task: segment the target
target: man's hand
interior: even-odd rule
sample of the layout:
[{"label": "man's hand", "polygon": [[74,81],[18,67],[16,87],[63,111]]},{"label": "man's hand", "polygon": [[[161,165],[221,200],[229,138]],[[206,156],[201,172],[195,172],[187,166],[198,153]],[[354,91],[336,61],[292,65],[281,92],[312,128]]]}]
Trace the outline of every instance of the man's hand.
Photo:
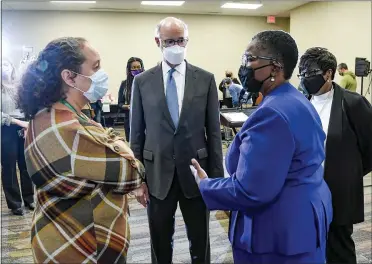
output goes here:
[{"label": "man's hand", "polygon": [[195,180],[198,186],[200,185],[201,180],[208,178],[208,176],[205,171],[201,168],[200,164],[194,159],[191,160],[192,164],[192,167],[190,164],[190,168],[195,178]]},{"label": "man's hand", "polygon": [[125,110],[130,110],[130,105],[124,105],[121,107]]},{"label": "man's hand", "polygon": [[146,183],[142,183],[140,187],[133,191],[134,194],[138,202],[144,206],[145,207],[147,207],[147,204],[149,200],[149,196],[148,189]]}]

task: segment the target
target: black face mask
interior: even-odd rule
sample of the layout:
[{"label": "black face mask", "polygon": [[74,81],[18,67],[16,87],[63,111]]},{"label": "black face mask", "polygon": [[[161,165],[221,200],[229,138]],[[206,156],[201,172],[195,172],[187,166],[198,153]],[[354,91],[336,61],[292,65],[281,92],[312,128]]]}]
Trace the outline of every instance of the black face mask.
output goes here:
[{"label": "black face mask", "polygon": [[249,92],[254,93],[259,93],[262,88],[263,83],[268,79],[272,76],[271,75],[262,81],[259,81],[255,79],[255,70],[256,70],[269,66],[273,65],[272,64],[268,64],[254,69],[250,66],[241,66],[239,70],[238,76],[244,89],[245,89]]},{"label": "black face mask", "polygon": [[304,88],[308,94],[312,95],[317,94],[326,82],[323,77],[323,76],[319,74],[311,77],[303,78],[301,81],[302,88]]}]

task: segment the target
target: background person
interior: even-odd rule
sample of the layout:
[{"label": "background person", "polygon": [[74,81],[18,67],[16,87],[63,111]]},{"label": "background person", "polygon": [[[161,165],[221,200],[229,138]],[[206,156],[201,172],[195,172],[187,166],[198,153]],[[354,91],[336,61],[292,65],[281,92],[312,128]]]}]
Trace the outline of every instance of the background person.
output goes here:
[{"label": "background person", "polygon": [[232,99],[232,107],[239,107],[240,105],[240,99],[239,101],[241,91],[243,90],[243,87],[240,85],[233,83],[232,79],[231,78],[228,78],[224,79],[224,85],[225,89],[228,89]]},{"label": "background person", "polygon": [[232,243],[234,262],[243,264],[272,263],[276,264],[325,263],[325,252],[327,232],[332,216],[332,209],[330,192],[323,178],[324,143],[325,137],[318,114],[308,100],[288,82],[298,61],[298,50],[294,39],[285,31],[263,31],[254,36],[243,57],[243,61],[239,74],[240,79],[249,92],[262,92],[265,98],[258,109],[250,116],[236,136],[226,156],[226,169],[231,177],[212,179],[208,178],[195,159],[191,160],[196,170],[196,178],[205,203],[210,210],[232,210],[229,232],[229,238]]},{"label": "background person", "polygon": [[372,108],[366,98],[356,93],[343,89],[333,81],[335,76],[337,64],[336,57],[325,48],[315,47],[307,50],[300,59],[299,68],[301,80],[301,85],[309,95],[309,99],[317,111],[321,119],[324,132],[328,135],[325,144],[326,152],[324,177],[331,191],[334,215],[328,235],[327,252],[327,263],[357,263],[354,241],[352,237],[353,225],[364,221],[364,209],[363,176],[372,171]]},{"label": "background person", "polygon": [[90,103],[89,105],[89,109],[92,110],[92,118],[95,122],[100,123],[101,123],[102,113],[102,108],[103,104],[102,100],[98,100],[98,101],[94,103]]},{"label": "background person", "polygon": [[[2,184],[6,201],[8,207],[14,215],[24,215],[24,211],[22,208],[22,202],[31,210],[35,209],[34,198],[34,188],[26,167],[24,152],[24,132],[28,127],[28,123],[21,112],[17,107],[17,96],[18,96],[16,80],[16,74],[14,66],[7,58],[2,59],[2,66],[1,70],[2,74],[1,93],[1,178]],[[21,183],[21,192],[20,190],[16,167],[18,164],[19,176]]]},{"label": "background person", "polygon": [[132,150],[137,158],[144,161],[146,172],[146,181],[150,196],[148,201],[146,196],[147,187],[143,186],[142,191],[136,193],[137,198],[140,203],[147,207],[151,239],[152,263],[172,263],[175,214],[179,202],[185,224],[190,245],[191,263],[210,263],[209,220],[209,212],[205,205],[189,168],[191,158],[197,158],[212,177],[223,175],[221,135],[219,117],[219,105],[216,84],[212,74],[185,61],[185,54],[188,41],[188,32],[187,25],[181,20],[170,17],[161,21],[157,27],[155,40],[163,55],[163,63],[135,77],[133,88],[131,111],[131,134],[130,141]]},{"label": "background person", "polygon": [[348,70],[348,67],[346,63],[342,63],[338,65],[337,69],[340,76],[342,76],[342,78],[340,82],[340,87],[353,92],[356,92],[357,86],[356,76],[352,71]]},{"label": "background person", "polygon": [[37,205],[32,222],[31,239],[32,250],[35,263],[126,263],[126,256],[129,245],[128,202],[127,194],[140,186],[144,172],[143,167],[134,157],[133,153],[123,138],[119,137],[112,129],[106,130],[82,113],[82,108],[90,102],[94,102],[102,98],[108,90],[108,75],[102,70],[99,53],[84,39],[68,37],[53,40],[41,52],[37,60],[32,63],[24,75],[21,83],[19,103],[26,116],[31,119],[26,139],[26,160],[28,170],[37,189]]},{"label": "background person", "polygon": [[94,120],[95,122],[95,112],[93,108],[92,109],[92,104],[89,104],[89,103],[85,105],[82,109],[82,113],[88,117],[88,118]]},{"label": "background person", "polygon": [[127,142],[129,142],[130,132],[130,106],[132,87],[133,81],[135,76],[143,72],[144,68],[143,62],[140,58],[132,57],[128,60],[126,70],[127,78],[121,83],[118,95],[118,103],[120,108],[124,110],[125,114],[124,120],[124,124],[125,134]]},{"label": "background person", "polygon": [[228,108],[232,108],[233,106],[232,102],[232,98],[230,94],[228,88],[227,90],[224,84],[224,80],[227,78],[231,79],[233,83],[240,85],[241,85],[238,79],[234,77],[232,71],[228,70],[226,70],[225,75],[225,79],[222,80],[219,86],[219,90],[223,93],[223,104]]}]

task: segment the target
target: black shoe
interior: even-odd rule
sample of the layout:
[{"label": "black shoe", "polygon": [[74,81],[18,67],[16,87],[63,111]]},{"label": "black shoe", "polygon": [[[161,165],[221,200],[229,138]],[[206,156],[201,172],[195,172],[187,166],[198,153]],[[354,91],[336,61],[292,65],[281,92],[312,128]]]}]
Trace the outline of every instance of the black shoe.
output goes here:
[{"label": "black shoe", "polygon": [[32,204],[26,204],[26,206],[29,210],[33,211],[34,210],[36,206],[35,203],[30,203]]},{"label": "black shoe", "polygon": [[12,209],[11,211],[13,215],[22,216],[24,215],[24,210],[22,208],[18,208],[16,209]]}]

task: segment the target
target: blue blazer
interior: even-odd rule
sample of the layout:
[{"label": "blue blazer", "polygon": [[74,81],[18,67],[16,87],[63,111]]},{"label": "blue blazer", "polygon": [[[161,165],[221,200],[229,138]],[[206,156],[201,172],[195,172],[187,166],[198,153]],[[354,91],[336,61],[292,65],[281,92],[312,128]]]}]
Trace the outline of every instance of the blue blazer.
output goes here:
[{"label": "blue blazer", "polygon": [[230,177],[226,178],[208,179],[202,180],[200,184],[200,190],[207,207],[211,210],[233,210],[230,221],[229,238],[232,246],[255,254],[272,253],[290,255],[313,252],[318,248],[325,246],[329,225],[332,219],[331,193],[323,179],[323,168],[322,163],[325,157],[324,148],[325,135],[323,131],[320,118],[308,99],[289,83],[285,83],[266,96],[257,110],[250,116],[234,139],[226,157],[226,167]]}]

